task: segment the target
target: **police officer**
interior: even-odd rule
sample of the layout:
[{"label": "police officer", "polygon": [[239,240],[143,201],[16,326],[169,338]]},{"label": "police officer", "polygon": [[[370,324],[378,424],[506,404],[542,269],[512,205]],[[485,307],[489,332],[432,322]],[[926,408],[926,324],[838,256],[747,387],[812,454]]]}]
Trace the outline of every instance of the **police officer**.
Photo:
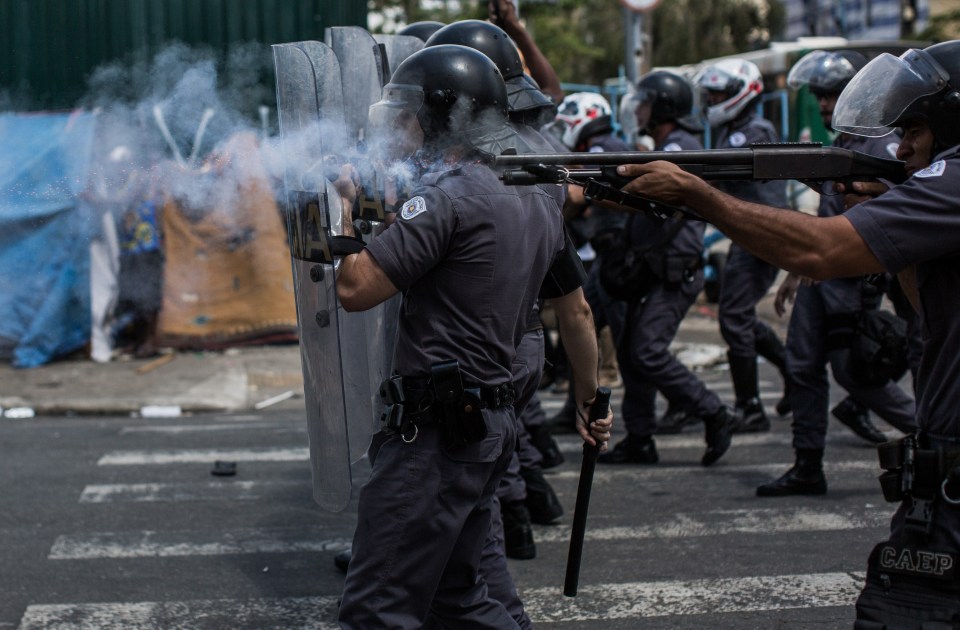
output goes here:
[{"label": "police officer", "polygon": [[835,217],[813,217],[737,200],[670,164],[627,165],[618,172],[633,179],[624,190],[675,204],[687,204],[757,256],[786,269],[817,280],[884,272],[895,273],[924,322],[924,350],[918,375],[917,436],[883,446],[881,464],[886,470],[881,479],[888,500],[903,501],[893,520],[889,540],[876,546],[868,563],[867,582],[857,604],[857,629],[955,626],[960,614],[956,569],[960,551],[960,472],[957,468],[960,439],[960,195],[960,39],[908,51],[899,57],[880,54],[859,72],[842,93],[834,111],[833,126],[840,131],[873,136],[887,134],[892,126],[904,127],[903,142],[911,141],[911,134],[929,130],[933,162],[904,182],[871,199],[886,187],[879,183],[859,182],[840,187],[847,195],[845,205],[861,202]]},{"label": "police officer", "polygon": [[[774,282],[779,271],[776,267],[755,257],[735,243],[730,247],[721,285],[718,312],[721,333],[728,346],[728,358],[736,399],[735,405],[739,418],[737,432],[767,431],[770,425],[759,394],[757,367],[757,354],[763,355],[784,374],[785,391],[789,383],[786,373],[786,360],[784,347],[774,331],[757,317],[756,306]],[[745,148],[752,144],[778,142],[779,138],[774,125],[754,112],[764,85],[757,65],[742,59],[726,59],[706,67],[698,76],[697,83],[704,92],[706,117],[712,127],[719,127],[715,148]],[[739,181],[716,183],[720,190],[744,200],[787,208],[786,181]],[[785,401],[778,405],[778,413],[787,413],[789,408]]]},{"label": "police officer", "polygon": [[[442,626],[498,628],[519,627],[501,602],[491,599],[477,569],[491,523],[493,494],[514,450],[516,439],[511,366],[524,322],[550,266],[564,247],[562,224],[554,201],[539,187],[505,187],[485,162],[484,152],[501,141],[506,123],[506,90],[496,66],[480,52],[461,46],[437,46],[420,50],[400,64],[369,115],[372,135],[388,138],[397,156],[418,150],[427,170],[393,225],[358,254],[343,257],[337,274],[337,296],[344,308],[351,311],[368,309],[400,291],[404,292],[394,362],[397,375],[384,384],[389,406],[384,430],[375,437],[370,453],[372,472],[360,495],[357,527],[339,615],[341,628],[420,628],[432,617]],[[611,415],[581,432],[590,443],[608,438]],[[586,408],[596,386],[595,369],[576,384]],[[583,354],[596,364],[596,343]],[[343,187],[347,201],[357,192]]]},{"label": "police officer", "polygon": [[[624,384],[624,395],[621,410],[628,435],[608,453],[600,455],[598,462],[617,464],[655,464],[660,460],[653,436],[656,429],[655,397],[658,389],[675,405],[705,420],[707,448],[701,462],[706,466],[718,460],[730,446],[733,412],[669,351],[681,321],[703,287],[702,255],[704,224],[698,221],[665,220],[661,222],[641,214],[631,214],[625,227],[627,247],[649,245],[658,259],[657,268],[647,269],[652,281],[646,295],[629,303],[623,332],[618,341],[618,359]],[[644,77],[639,81],[637,114],[639,130],[654,139],[657,150],[673,151],[703,149],[681,120],[691,112],[693,102],[691,86],[680,76],[659,70]]]},{"label": "police officer", "polygon": [[[795,299],[787,337],[787,363],[792,384],[790,396],[793,413],[793,445],[796,452],[796,463],[782,476],[757,488],[757,496],[776,496],[826,493],[827,485],[822,465],[828,421],[829,387],[826,364],[829,360],[835,379],[854,399],[872,409],[891,424],[908,433],[914,432],[915,401],[892,380],[879,387],[863,383],[851,367],[850,348],[853,327],[867,300],[879,300],[879,291],[861,278],[839,278],[816,283],[801,283],[798,275],[791,273],[778,290],[775,307],[782,314],[784,302]],[[794,90],[806,86],[817,99],[822,120],[827,129],[831,129],[833,109],[842,90],[867,61],[863,56],[853,51],[813,51],[802,58],[790,71],[787,84]],[[896,157],[896,137],[870,138],[840,133],[834,141],[835,146],[887,158]],[[834,409],[834,415],[856,434],[874,443],[883,443],[887,439],[869,420],[865,414],[853,413],[847,404]],[[844,212],[842,196],[833,192],[832,187],[821,194],[818,217],[836,216]]]},{"label": "police officer", "polygon": [[[513,367],[514,382],[518,395],[514,404],[519,423],[518,430],[520,438],[517,450],[497,492],[503,519],[503,543],[508,557],[519,559],[535,558],[536,550],[531,523],[551,524],[562,515],[563,509],[552,488],[543,475],[543,456],[534,442],[533,435],[542,449],[561,458],[559,448],[546,429],[545,418],[537,392],[541,380],[544,355],[544,335],[537,301],[526,322],[526,331],[518,348]],[[507,89],[508,116],[514,128],[524,141],[523,149],[536,152],[551,152],[552,148],[537,131],[544,121],[553,119],[557,107],[552,100],[541,92],[536,82],[525,74],[518,50],[504,30],[489,22],[477,20],[462,20],[451,24],[437,31],[427,40],[426,47],[448,44],[464,45],[483,53],[494,62],[504,79]],[[551,186],[546,189],[555,196],[559,210],[563,204],[563,188]],[[578,290],[582,281],[576,277],[569,290]],[[562,310],[562,317],[569,317],[569,311]]]}]

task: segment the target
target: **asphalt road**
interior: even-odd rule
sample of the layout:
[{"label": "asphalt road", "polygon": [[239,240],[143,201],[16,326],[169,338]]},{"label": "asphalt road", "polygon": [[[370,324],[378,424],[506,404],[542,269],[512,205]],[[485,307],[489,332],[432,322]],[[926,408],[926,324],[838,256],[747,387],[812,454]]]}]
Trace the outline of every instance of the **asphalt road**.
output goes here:
[{"label": "asphalt road", "polygon": [[[343,577],[333,566],[332,555],[349,544],[356,518],[355,501],[343,514],[324,513],[312,501],[301,400],[256,414],[195,416],[187,418],[44,418],[0,421],[0,630],[333,628]],[[714,468],[701,468],[702,431],[658,438],[662,462],[656,466],[598,467],[578,597],[562,596],[563,574],[579,469],[579,446],[573,435],[559,437],[568,461],[547,474],[568,511],[559,526],[537,527],[538,558],[510,564],[533,621],[541,628],[849,628],[868,552],[883,537],[892,508],[880,496],[874,450],[834,421],[825,458],[830,493],[824,497],[758,499],[753,488],[785,471],[792,459],[789,421],[775,420],[771,433],[736,436],[731,450]],[[769,409],[779,397],[781,384],[773,369],[762,365],[762,389]],[[709,369],[702,374],[728,402],[732,396],[727,371]],[[224,477],[210,475],[215,460],[236,461],[237,475]],[[546,393],[543,401],[549,415],[561,407],[562,396]],[[355,467],[360,480],[368,470],[364,460]]]}]

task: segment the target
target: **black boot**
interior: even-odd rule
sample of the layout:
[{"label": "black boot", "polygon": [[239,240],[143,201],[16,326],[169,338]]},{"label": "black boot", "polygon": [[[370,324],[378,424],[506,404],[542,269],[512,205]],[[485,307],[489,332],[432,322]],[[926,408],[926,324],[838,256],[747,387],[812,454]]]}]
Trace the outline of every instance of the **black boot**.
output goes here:
[{"label": "black boot", "polygon": [[344,573],[346,573],[348,568],[349,563],[352,557],[352,549],[347,549],[338,553],[334,557],[334,563],[337,568]]},{"label": "black boot", "polygon": [[671,404],[665,413],[657,423],[656,434],[677,434],[682,432],[685,427],[701,422],[700,418]]},{"label": "black boot", "polygon": [[717,412],[711,416],[704,419],[705,429],[705,437],[707,448],[701,460],[702,466],[709,466],[718,461],[729,448],[731,443],[732,427],[735,421],[734,411],[726,405],[721,405]]},{"label": "black boot", "polygon": [[556,467],[564,462],[564,457],[557,443],[550,433],[549,429],[544,425],[537,427],[528,427],[528,430],[532,444],[540,453],[542,457],[541,466],[544,470]]},{"label": "black boot", "polygon": [[728,354],[731,376],[733,382],[736,400],[736,413],[739,419],[734,428],[734,433],[762,432],[770,430],[770,424],[759,396],[757,365],[756,357],[749,357],[737,356]]},{"label": "black boot", "polygon": [[598,454],[598,463],[617,464],[655,464],[659,462],[659,457],[654,440],[649,436],[639,436],[628,433],[626,437],[611,450],[607,452]]},{"label": "black boot", "polygon": [[560,503],[553,489],[539,470],[524,469],[521,473],[525,483],[527,494],[525,504],[532,522],[536,524],[545,525],[552,524],[563,515],[563,507]]},{"label": "black boot", "polygon": [[786,353],[784,345],[772,330],[765,332],[755,340],[755,347],[759,355],[765,358],[779,370],[784,384],[784,394],[776,404],[775,408],[779,416],[783,417],[791,413],[792,409],[790,401],[791,381],[786,362]]},{"label": "black boot", "polygon": [[848,396],[831,410],[831,414],[854,433],[865,440],[874,444],[878,444],[887,441],[886,436],[869,420],[869,410]]},{"label": "black boot", "polygon": [[822,495],[827,493],[827,486],[822,467],[823,449],[796,449],[796,463],[781,477],[769,483],[759,486],[756,490],[757,496],[764,497],[799,495]]},{"label": "black boot", "polygon": [[505,553],[507,557],[521,560],[532,559],[536,558],[536,547],[533,536],[530,516],[522,500],[513,502],[501,502],[501,509],[504,532]]}]

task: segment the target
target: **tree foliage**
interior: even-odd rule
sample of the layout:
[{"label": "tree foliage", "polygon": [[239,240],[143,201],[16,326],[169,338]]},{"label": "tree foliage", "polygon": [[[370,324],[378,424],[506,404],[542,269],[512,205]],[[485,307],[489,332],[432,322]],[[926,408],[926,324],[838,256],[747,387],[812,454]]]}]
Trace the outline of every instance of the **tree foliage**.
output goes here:
[{"label": "tree foliage", "polygon": [[[652,25],[652,66],[678,65],[761,47],[769,41],[770,35],[783,29],[784,11],[778,0],[664,0],[647,18]],[[557,71],[561,81],[571,83],[601,84],[604,79],[617,76],[619,67],[624,63],[627,15],[617,0],[520,0],[520,13],[526,27]],[[391,11],[407,16],[403,23],[425,20],[436,20],[447,23],[458,19],[487,18],[486,0],[435,1],[428,3],[417,0],[369,0],[370,11]]]}]

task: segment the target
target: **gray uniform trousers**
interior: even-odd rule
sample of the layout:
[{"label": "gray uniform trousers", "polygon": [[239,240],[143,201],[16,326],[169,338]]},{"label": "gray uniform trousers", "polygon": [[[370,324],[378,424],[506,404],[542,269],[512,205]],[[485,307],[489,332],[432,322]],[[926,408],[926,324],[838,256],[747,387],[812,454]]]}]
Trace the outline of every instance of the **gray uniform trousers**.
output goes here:
[{"label": "gray uniform trousers", "polygon": [[479,578],[479,565],[494,514],[494,493],[514,451],[516,440],[516,422],[512,406],[494,410],[482,410],[489,435],[479,443],[451,449],[442,445],[439,431],[434,427],[421,429],[416,439],[406,444],[399,435],[378,434],[370,451],[372,474],[360,493],[357,526],[338,620],[342,628],[353,630],[380,628],[420,629],[431,616],[444,628],[517,628],[517,624],[499,601],[490,598],[485,580]]},{"label": "gray uniform trousers", "polygon": [[732,356],[743,357],[753,357],[757,355],[756,340],[767,334],[775,335],[770,327],[757,317],[756,305],[766,294],[777,277],[778,268],[757,258],[735,244],[731,244],[723,275],[718,307],[718,317],[720,330]]},{"label": "gray uniform trousers", "polygon": [[915,401],[899,385],[891,381],[880,387],[871,387],[858,384],[852,376],[849,365],[849,348],[827,349],[827,313],[855,312],[859,310],[858,291],[855,303],[837,304],[847,291],[832,291],[835,282],[852,282],[848,280],[829,281],[812,286],[801,285],[798,290],[789,325],[786,346],[787,364],[793,386],[790,392],[790,401],[793,411],[793,447],[799,449],[823,449],[828,425],[829,383],[826,367],[828,360],[835,379],[855,400],[898,428],[915,428]]},{"label": "gray uniform trousers", "polygon": [[703,287],[703,270],[698,270],[693,282],[683,283],[673,288],[658,282],[643,301],[628,308],[625,328],[617,344],[619,364],[624,385],[624,394],[621,409],[624,425],[629,433],[642,437],[651,436],[656,430],[656,395],[658,390],[670,401],[692,414],[703,417],[711,416],[717,412],[721,404],[720,398],[670,352],[669,347],[677,332],[681,321]]},{"label": "gray uniform trousers", "polygon": [[[526,489],[524,481],[520,473],[521,469],[540,469],[543,457],[532,443],[524,421],[524,414],[536,418],[537,410],[542,418],[543,414],[538,398],[535,399],[542,375],[544,351],[543,333],[542,328],[525,332],[518,347],[511,369],[516,395],[516,399],[513,406],[518,419],[517,427],[518,439],[517,448],[500,485],[497,490],[497,497],[504,502],[523,501],[526,497]],[[528,411],[532,405],[536,408]]]}]

